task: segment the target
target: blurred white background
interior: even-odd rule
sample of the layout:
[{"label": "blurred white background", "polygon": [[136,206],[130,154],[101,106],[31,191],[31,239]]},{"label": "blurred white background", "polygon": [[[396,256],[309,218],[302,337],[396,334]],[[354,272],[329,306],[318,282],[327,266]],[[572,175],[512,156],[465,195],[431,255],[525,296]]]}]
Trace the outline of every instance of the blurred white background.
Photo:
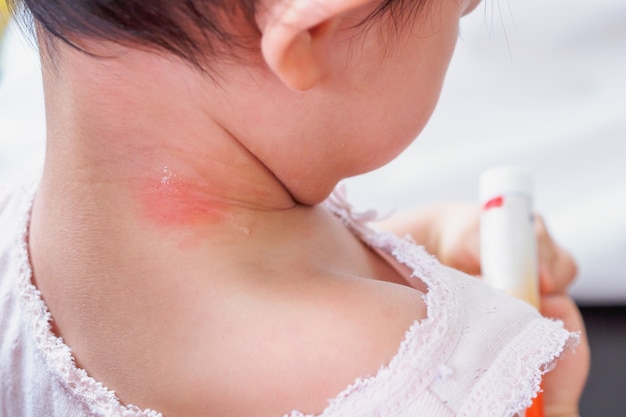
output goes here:
[{"label": "blurred white background", "polygon": [[[535,207],[545,218],[555,238],[573,253],[579,262],[580,275],[572,293],[581,304],[626,304],[626,0],[484,0],[478,9],[463,20],[461,37],[438,108],[430,123],[414,144],[399,158],[380,170],[347,181],[349,196],[358,208],[375,208],[384,213],[439,201],[456,200],[478,202],[478,177],[485,168],[505,163],[523,165],[533,173],[535,180]],[[19,37],[13,25],[5,37],[0,66],[0,180],[17,176],[28,160],[41,160],[45,130],[41,83],[36,55]]]},{"label": "blurred white background", "polygon": [[12,177],[19,176],[25,165],[29,165],[41,160],[43,156],[45,133],[45,119],[42,84],[38,56],[33,41],[24,38],[13,20],[9,25],[3,39],[0,49],[0,181]]},{"label": "blurred white background", "polygon": [[438,107],[430,123],[412,146],[396,160],[380,170],[348,181],[349,197],[360,207],[377,207],[384,213],[394,208],[404,209],[436,201],[458,200],[478,202],[478,179],[481,172],[494,165],[513,163],[527,167],[535,177],[535,209],[544,215],[556,240],[574,253],[579,263],[580,276],[572,292],[581,303],[626,303],[626,0],[484,0],[478,9],[463,20],[461,36]]}]

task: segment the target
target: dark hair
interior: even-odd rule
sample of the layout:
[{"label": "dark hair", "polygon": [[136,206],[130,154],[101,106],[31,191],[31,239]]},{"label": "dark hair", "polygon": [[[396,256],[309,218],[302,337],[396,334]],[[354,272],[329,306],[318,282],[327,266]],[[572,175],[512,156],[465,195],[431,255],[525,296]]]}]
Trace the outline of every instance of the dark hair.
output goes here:
[{"label": "dark hair", "polygon": [[[120,44],[140,46],[172,53],[197,67],[206,69],[211,59],[223,53],[234,53],[239,48],[256,48],[254,41],[260,34],[254,29],[257,0],[8,0],[9,7],[14,11],[22,9],[33,17],[37,27],[44,30],[45,35],[57,38],[79,50],[89,53],[80,43],[81,38],[116,42]],[[391,11],[395,21],[397,16],[393,11],[396,5],[403,9],[408,5],[415,11],[429,0],[382,0],[380,5],[363,23]],[[251,32],[246,35],[236,34],[230,29],[234,19],[243,19],[250,24]]]}]

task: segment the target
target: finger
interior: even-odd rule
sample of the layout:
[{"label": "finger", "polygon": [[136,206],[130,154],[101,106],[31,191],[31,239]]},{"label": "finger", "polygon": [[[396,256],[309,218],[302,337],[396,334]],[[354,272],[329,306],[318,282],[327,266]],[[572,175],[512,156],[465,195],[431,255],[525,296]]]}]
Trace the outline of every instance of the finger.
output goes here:
[{"label": "finger", "polygon": [[577,266],[572,256],[566,251],[561,248],[554,248],[552,257],[549,261],[545,261],[540,258],[539,274],[540,278],[540,288],[542,294],[566,294],[568,288],[574,280],[577,274]]},{"label": "finger", "polygon": [[471,275],[477,275],[481,273],[480,256],[480,207],[473,205],[454,205],[448,212],[446,216],[446,224],[442,229],[439,247],[439,252],[442,263]]},{"label": "finger", "polygon": [[540,289],[543,294],[564,294],[569,286],[573,281],[577,273],[577,266],[572,256],[555,242],[548,231],[545,222],[541,216],[535,215],[535,229],[537,240],[539,268],[540,284]]},{"label": "finger", "polygon": [[568,330],[580,332],[580,344],[573,350],[564,352],[556,365],[555,369],[544,376],[543,382],[544,390],[544,403],[546,410],[546,415],[567,415],[566,411],[576,411],[589,372],[590,360],[590,352],[583,319],[576,305],[570,297],[563,295],[542,297],[541,307],[542,313],[548,317],[562,320]]}]

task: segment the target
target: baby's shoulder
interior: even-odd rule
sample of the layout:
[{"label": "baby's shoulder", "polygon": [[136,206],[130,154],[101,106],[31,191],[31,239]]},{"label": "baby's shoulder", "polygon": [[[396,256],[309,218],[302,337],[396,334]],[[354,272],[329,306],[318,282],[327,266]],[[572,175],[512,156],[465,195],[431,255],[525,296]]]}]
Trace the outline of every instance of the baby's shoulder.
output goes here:
[{"label": "baby's shoulder", "polygon": [[382,281],[355,278],[354,282],[344,282],[323,290],[316,302],[316,306],[306,307],[303,311],[302,324],[289,320],[292,330],[299,333],[298,337],[282,341],[286,345],[291,346],[291,360],[279,362],[284,380],[290,380],[289,386],[292,391],[293,399],[289,404],[306,414],[318,415],[328,404],[328,400],[334,398],[357,380],[375,375],[397,355],[400,347],[412,325],[426,317],[426,306],[421,293],[415,289]]},{"label": "baby's shoulder", "polygon": [[[250,309],[245,322],[234,323],[238,332],[219,336],[219,352],[213,351],[206,354],[213,356],[204,363],[196,363],[196,375],[202,375],[202,383],[186,389],[188,395],[203,397],[213,413],[227,412],[240,416],[279,417],[296,410],[312,415],[318,415],[327,407],[330,400],[336,397],[359,379],[374,376],[397,355],[400,346],[412,325],[426,316],[426,309],[421,293],[409,287],[368,279],[328,279],[323,285],[312,285],[294,292],[290,295],[261,301],[251,300],[245,304]],[[204,389],[209,386],[218,387],[216,391],[208,394]],[[224,407],[214,408],[221,401]],[[190,358],[204,355],[185,355]]]}]

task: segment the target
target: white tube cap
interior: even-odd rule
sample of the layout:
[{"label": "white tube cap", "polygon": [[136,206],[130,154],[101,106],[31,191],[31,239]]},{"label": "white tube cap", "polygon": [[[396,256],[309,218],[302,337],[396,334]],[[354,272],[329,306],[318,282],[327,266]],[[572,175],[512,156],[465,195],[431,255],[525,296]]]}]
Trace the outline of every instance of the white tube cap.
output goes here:
[{"label": "white tube cap", "polygon": [[532,177],[528,171],[521,167],[505,165],[506,166],[497,166],[487,170],[481,174],[479,186],[479,190],[481,205],[496,197],[508,194],[519,194],[526,195],[530,198],[533,192],[533,186]]}]

